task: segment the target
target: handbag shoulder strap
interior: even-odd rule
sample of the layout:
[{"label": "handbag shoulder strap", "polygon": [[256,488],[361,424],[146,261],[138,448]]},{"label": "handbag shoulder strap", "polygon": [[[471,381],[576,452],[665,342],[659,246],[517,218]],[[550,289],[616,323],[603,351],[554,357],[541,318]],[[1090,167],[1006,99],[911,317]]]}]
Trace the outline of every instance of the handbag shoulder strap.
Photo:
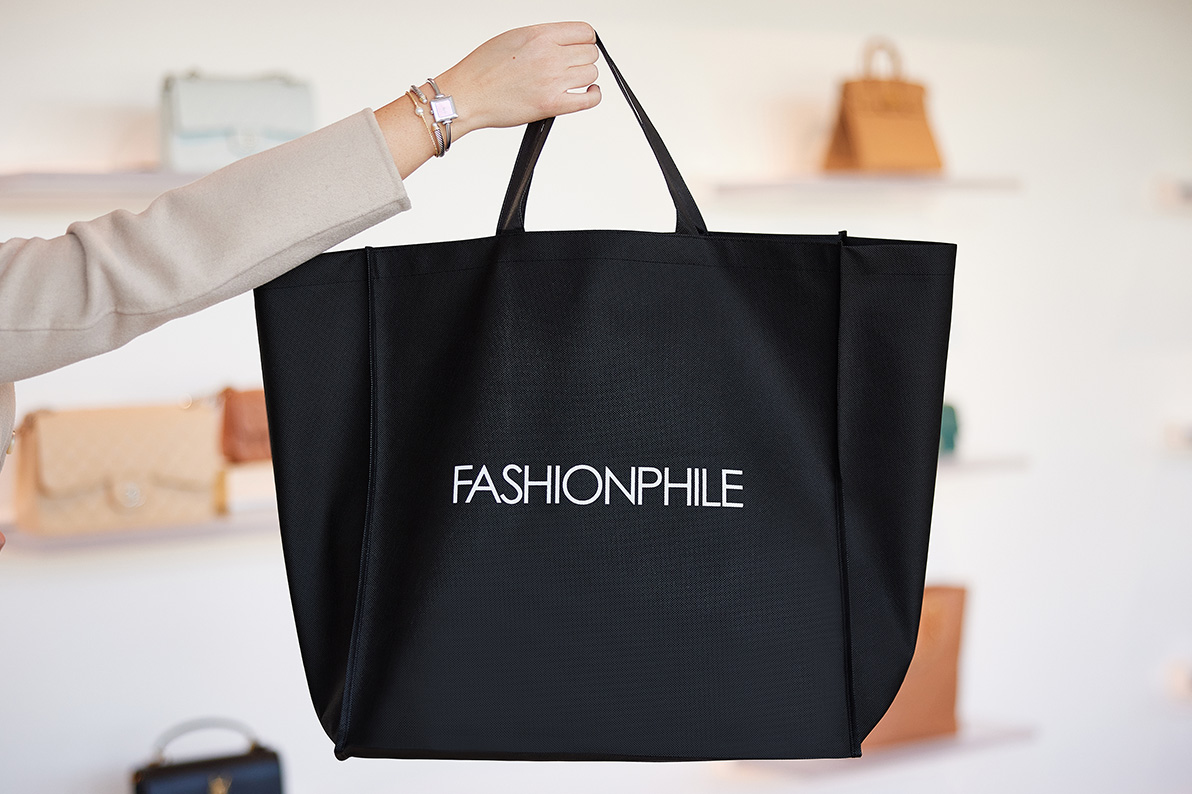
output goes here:
[{"label": "handbag shoulder strap", "polygon": [[[707,229],[697,205],[660,136],[618,68],[609,56],[598,35],[596,43],[619,87],[634,112],[661,169],[676,208],[676,234],[707,234]],[[499,219],[497,233],[523,232],[527,197],[535,166],[554,120],[553,116],[528,124],[514,167]]]}]

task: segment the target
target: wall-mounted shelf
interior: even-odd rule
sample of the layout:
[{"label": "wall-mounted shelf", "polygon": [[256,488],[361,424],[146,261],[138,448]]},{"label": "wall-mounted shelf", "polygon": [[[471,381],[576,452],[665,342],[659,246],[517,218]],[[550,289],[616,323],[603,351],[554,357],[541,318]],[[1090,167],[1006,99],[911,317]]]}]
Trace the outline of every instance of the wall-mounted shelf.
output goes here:
[{"label": "wall-mounted shelf", "polygon": [[1029,461],[1025,456],[1001,456],[973,457],[953,454],[941,456],[939,460],[938,469],[940,474],[1014,471],[1028,469]]},{"label": "wall-mounted shelf", "polygon": [[203,175],[156,171],[129,171],[101,173],[78,173],[60,172],[0,174],[0,206],[7,208],[32,208],[65,207],[104,202],[136,200],[141,201],[150,200],[163,192],[192,182]]},{"label": "wall-mounted shelf", "polygon": [[24,531],[11,522],[11,515],[5,515],[0,523],[0,530],[8,538],[3,554],[8,554],[22,550],[53,551],[156,543],[205,537],[218,537],[242,535],[250,533],[275,533],[279,531],[278,516],[276,509],[253,509],[219,516],[203,523],[132,529],[72,535],[43,535]]},{"label": "wall-mounted shelf", "polygon": [[713,188],[717,198],[791,198],[821,195],[826,192],[879,191],[887,192],[902,191],[930,192],[953,191],[985,192],[992,191],[1006,192],[1021,189],[1021,181],[1013,177],[961,177],[946,175],[875,174],[869,173],[820,173],[780,178],[734,181],[716,183]]},{"label": "wall-mounted shelf", "polygon": [[1033,738],[1034,730],[1023,726],[1009,726],[977,723],[963,725],[955,735],[938,738],[907,742],[874,750],[863,750],[861,758],[758,761],[741,761],[736,765],[741,771],[764,772],[796,778],[820,778],[855,774],[920,761],[926,762],[943,759],[956,754],[1000,747],[1026,742]]}]

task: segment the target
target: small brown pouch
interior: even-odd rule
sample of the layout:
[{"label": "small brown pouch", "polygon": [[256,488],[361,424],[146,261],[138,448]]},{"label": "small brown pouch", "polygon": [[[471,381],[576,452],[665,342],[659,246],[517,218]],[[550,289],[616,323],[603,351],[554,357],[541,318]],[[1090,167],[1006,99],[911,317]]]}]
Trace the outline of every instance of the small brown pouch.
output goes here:
[{"label": "small brown pouch", "polygon": [[222,447],[225,458],[232,463],[239,463],[270,460],[271,456],[265,397],[263,389],[241,391],[228,388],[221,393],[223,400],[223,418]]}]

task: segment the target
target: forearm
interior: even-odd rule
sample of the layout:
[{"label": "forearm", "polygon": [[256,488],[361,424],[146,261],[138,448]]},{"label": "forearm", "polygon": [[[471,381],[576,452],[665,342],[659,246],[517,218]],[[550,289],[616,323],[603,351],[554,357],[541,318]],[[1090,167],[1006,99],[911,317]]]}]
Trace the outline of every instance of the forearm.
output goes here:
[{"label": "forearm", "polygon": [[303,138],[238,162],[188,186],[163,194],[138,216],[121,210],[88,222],[71,224],[65,235],[52,239],[16,239],[0,244],[0,382],[23,379],[120,346],[151,328],[258,286],[371,225],[410,206],[382,135],[366,111]]},{"label": "forearm", "polygon": [[[364,112],[292,142],[239,161],[191,185],[164,194],[138,215],[120,211],[69,227],[65,235],[51,240],[17,239],[0,244],[0,383],[23,379],[117,347],[160,324],[258,286],[371,225],[409,207],[402,180],[434,154],[434,139],[404,94],[376,112]],[[598,103],[595,33],[585,22],[562,22],[516,29],[492,38],[435,80],[454,99],[459,117],[452,125],[453,143],[477,128],[512,126],[588,108]]]},{"label": "forearm", "polygon": [[[397,170],[403,180],[437,153],[433,136],[424,120],[417,115],[410,95],[402,95],[395,100],[375,111],[375,117],[384,136]],[[461,118],[452,123],[452,143],[458,141],[464,133],[467,125],[465,119]],[[420,87],[426,96],[432,96],[434,92],[429,92],[429,82]]]}]

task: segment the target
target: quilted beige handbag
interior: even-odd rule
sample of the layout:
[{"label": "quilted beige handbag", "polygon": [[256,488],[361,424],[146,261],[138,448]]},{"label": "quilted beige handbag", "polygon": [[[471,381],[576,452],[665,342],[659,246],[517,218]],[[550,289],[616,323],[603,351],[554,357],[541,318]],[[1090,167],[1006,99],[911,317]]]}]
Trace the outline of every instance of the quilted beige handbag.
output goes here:
[{"label": "quilted beige handbag", "polygon": [[16,522],[22,529],[48,535],[82,534],[141,527],[208,521],[217,511],[221,467],[219,410],[209,405],[196,403],[188,407],[172,406],[130,407],[94,410],[40,411],[27,416],[18,433],[16,472]]}]

